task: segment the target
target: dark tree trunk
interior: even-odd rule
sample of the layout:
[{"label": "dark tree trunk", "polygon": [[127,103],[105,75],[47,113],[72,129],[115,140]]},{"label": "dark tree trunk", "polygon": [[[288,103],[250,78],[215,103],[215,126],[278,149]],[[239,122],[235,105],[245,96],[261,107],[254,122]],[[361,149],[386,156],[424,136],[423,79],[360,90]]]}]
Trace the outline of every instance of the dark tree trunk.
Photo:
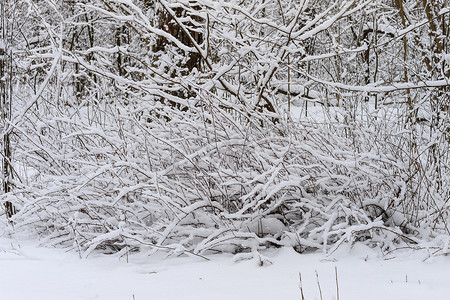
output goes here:
[{"label": "dark tree trunk", "polygon": [[[7,8],[3,0],[0,4],[1,18],[0,55],[0,108],[3,127],[2,168],[3,181],[2,182],[2,189],[5,194],[11,191],[10,178],[12,177],[10,164],[12,156],[11,150],[10,139],[9,121],[11,118],[11,102],[12,98],[11,81],[11,62],[10,51],[8,51],[8,23],[6,10]],[[8,218],[11,218],[15,211],[13,204],[8,201],[5,204],[5,211]]]}]

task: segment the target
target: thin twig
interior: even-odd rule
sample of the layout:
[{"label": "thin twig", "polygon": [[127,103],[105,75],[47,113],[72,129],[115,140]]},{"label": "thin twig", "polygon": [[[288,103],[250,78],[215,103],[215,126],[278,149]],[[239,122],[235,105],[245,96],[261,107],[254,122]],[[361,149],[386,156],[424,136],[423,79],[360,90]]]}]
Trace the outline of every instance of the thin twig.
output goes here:
[{"label": "thin twig", "polygon": [[299,283],[301,295],[301,300],[305,300],[304,294],[303,291],[303,287],[302,283],[301,272],[299,272]]},{"label": "thin twig", "polygon": [[317,270],[315,271],[316,275],[316,278],[317,284],[319,291],[320,295],[320,299],[323,300],[321,287],[320,285],[319,276]]},{"label": "thin twig", "polygon": [[336,286],[336,290],[337,300],[339,300],[339,288],[338,279],[338,275],[337,266],[335,266],[335,276]]}]

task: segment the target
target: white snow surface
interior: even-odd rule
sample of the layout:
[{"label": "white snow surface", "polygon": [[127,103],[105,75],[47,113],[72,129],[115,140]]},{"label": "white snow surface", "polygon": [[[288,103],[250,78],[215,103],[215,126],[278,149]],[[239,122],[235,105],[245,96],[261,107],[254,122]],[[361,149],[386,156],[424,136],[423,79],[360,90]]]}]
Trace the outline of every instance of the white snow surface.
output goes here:
[{"label": "white snow surface", "polygon": [[[344,245],[331,255],[315,254],[298,254],[291,248],[277,249],[270,249],[263,253],[264,257],[240,260],[236,256],[220,254],[208,256],[209,261],[196,257],[165,257],[163,253],[150,256],[139,254],[133,254],[126,257],[106,256],[93,253],[86,259],[80,259],[76,252],[67,252],[62,249],[40,247],[36,241],[14,237],[0,237],[0,299],[17,300],[66,300],[77,299],[128,300],[179,299],[301,299],[300,286],[302,286],[305,300],[321,299],[317,284],[316,271],[318,275],[323,299],[337,299],[335,272],[335,266],[338,273],[339,299],[346,300],[359,299],[396,299],[426,299],[441,300],[450,299],[450,258],[445,256],[431,257],[424,251],[403,251],[383,257],[380,252],[362,245],[349,246]],[[298,280],[301,271],[302,285]],[[266,262],[260,267],[261,260]]]}]

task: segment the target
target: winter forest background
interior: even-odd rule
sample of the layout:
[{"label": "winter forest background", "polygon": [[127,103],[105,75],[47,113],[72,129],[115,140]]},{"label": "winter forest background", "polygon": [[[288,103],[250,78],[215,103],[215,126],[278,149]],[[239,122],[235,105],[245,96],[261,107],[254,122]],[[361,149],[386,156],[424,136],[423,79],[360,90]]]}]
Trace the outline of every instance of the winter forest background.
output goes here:
[{"label": "winter forest background", "polygon": [[201,256],[216,252],[251,253],[267,247],[292,246],[300,253],[318,250],[332,252],[343,243],[362,243],[388,251],[401,247],[434,247],[436,253],[448,253],[450,192],[449,44],[450,16],[447,0],[226,0],[222,1],[202,0],[116,0],[1,0],[0,66],[2,187],[3,220],[12,230],[29,232],[44,239],[45,243],[73,249],[85,257],[94,251],[117,253],[163,251]]}]

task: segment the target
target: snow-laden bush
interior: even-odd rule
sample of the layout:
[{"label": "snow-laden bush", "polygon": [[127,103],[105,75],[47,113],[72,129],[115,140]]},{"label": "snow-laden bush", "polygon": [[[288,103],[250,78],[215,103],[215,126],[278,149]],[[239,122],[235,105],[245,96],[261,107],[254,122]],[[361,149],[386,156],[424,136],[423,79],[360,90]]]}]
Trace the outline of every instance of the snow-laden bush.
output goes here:
[{"label": "snow-laden bush", "polygon": [[420,155],[412,161],[405,149],[410,133],[396,131],[381,120],[367,124],[357,121],[347,126],[278,120],[275,124],[262,114],[248,111],[244,107],[234,106],[209,94],[204,94],[199,101],[183,111],[162,106],[143,111],[139,115],[127,104],[118,101],[102,110],[102,121],[93,117],[101,109],[82,104],[64,117],[35,120],[39,125],[22,131],[21,142],[17,141],[16,157],[28,172],[27,179],[13,193],[2,197],[16,204],[18,212],[12,220],[16,229],[33,229],[47,238],[45,243],[70,246],[87,255],[97,248],[108,252],[163,249],[177,253],[205,254],[217,251],[241,252],[258,250],[265,247],[289,245],[300,251],[319,249],[331,251],[342,243],[358,241],[390,248],[401,241],[409,245],[447,233],[448,203],[444,200],[448,185],[448,168],[442,168],[443,180],[439,189],[425,168],[426,149],[417,149]]},{"label": "snow-laden bush", "polygon": [[[217,251],[239,252],[254,251],[265,247],[290,245],[300,252],[318,249],[331,252],[343,242],[362,242],[387,248],[430,241],[444,248],[449,235],[449,137],[448,98],[445,93],[446,81],[436,77],[440,63],[410,63],[419,56],[436,51],[424,44],[403,55],[401,64],[385,46],[391,43],[400,54],[407,44],[390,42],[391,35],[404,36],[403,27],[381,26],[375,32],[372,28],[378,19],[374,12],[386,10],[371,1],[265,1],[263,6],[251,1],[160,1],[87,1],[72,5],[68,3],[38,7],[30,1],[25,2],[30,19],[22,43],[26,50],[14,52],[15,68],[25,75],[13,80],[12,117],[2,122],[2,134],[11,137],[13,174],[7,178],[11,191],[1,195],[2,204],[12,203],[18,212],[9,220],[16,230],[32,230],[45,237],[44,243],[73,247],[85,256],[95,250],[114,252],[166,250],[175,253],[205,254]],[[291,107],[306,101],[338,106],[321,122],[291,121]],[[411,71],[417,78],[408,77],[406,66],[417,68]],[[419,12],[415,12],[418,24],[424,19]],[[396,16],[388,14],[382,23]],[[375,103],[366,102],[375,96]]]}]

